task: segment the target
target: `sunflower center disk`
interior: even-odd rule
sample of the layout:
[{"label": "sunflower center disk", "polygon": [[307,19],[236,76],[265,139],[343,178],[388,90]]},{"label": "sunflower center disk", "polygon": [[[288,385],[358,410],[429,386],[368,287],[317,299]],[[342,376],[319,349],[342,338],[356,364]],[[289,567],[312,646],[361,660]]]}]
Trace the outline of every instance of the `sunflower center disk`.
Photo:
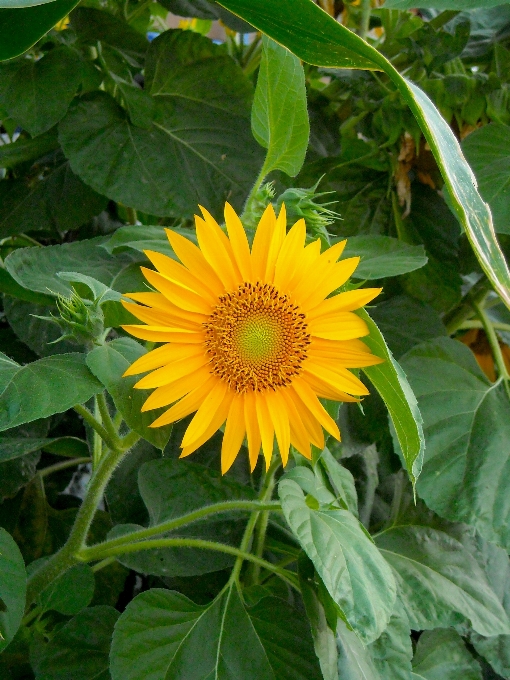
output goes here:
[{"label": "sunflower center disk", "polygon": [[230,387],[240,393],[283,387],[291,383],[293,378],[299,374],[302,363],[306,357],[310,340],[305,317],[286,295],[281,295],[273,285],[258,283],[243,283],[236,291],[223,295],[204,326],[206,330],[206,345],[212,372],[228,383]]}]

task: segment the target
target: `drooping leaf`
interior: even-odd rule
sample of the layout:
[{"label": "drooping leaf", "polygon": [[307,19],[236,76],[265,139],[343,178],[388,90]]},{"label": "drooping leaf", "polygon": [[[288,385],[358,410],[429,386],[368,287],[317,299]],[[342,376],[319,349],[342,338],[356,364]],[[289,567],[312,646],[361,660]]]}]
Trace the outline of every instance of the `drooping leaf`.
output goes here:
[{"label": "drooping leaf", "polygon": [[80,457],[88,455],[88,448],[86,442],[74,437],[47,438],[13,437],[5,437],[0,437],[0,462],[12,460],[30,453],[44,449],[57,455],[62,455],[72,457]]},{"label": "drooping leaf", "polygon": [[0,61],[11,59],[24,53],[62,19],[66,17],[76,4],[77,0],[55,0],[42,5],[31,7],[0,9]]},{"label": "drooping leaf", "polygon": [[402,10],[414,8],[418,6],[425,8],[429,7],[440,10],[459,10],[463,11],[472,9],[494,7],[506,3],[507,0],[417,0],[389,0],[385,0],[384,8],[391,9],[398,9]]},{"label": "drooping leaf", "polygon": [[48,680],[67,680],[71,677],[75,680],[109,680],[110,676],[108,658],[112,633],[119,614],[113,607],[99,605],[99,606],[84,609],[69,621],[53,635],[51,639],[32,659],[32,664],[37,678]]},{"label": "drooping leaf", "polygon": [[180,593],[155,588],[138,596],[130,603],[116,625],[112,644],[111,667],[112,680],[199,680],[208,677],[226,680],[241,678],[245,680],[318,680],[321,676],[306,621],[283,600],[270,597],[264,598],[252,607],[244,605],[235,586],[231,586],[212,602],[204,606],[197,605]]},{"label": "drooping leaf", "polygon": [[135,376],[123,378],[123,374],[132,363],[146,352],[142,345],[130,338],[119,338],[94,349],[87,355],[86,364],[92,372],[104,385],[113,399],[116,407],[129,427],[155,446],[162,450],[168,442],[172,428],[171,426],[156,428],[148,427],[163,411],[159,410],[141,413],[141,408],[150,393],[146,390],[136,390],[132,388],[139,378]]},{"label": "drooping leaf", "polygon": [[438,629],[423,632],[419,639],[413,661],[413,672],[426,680],[482,680],[482,672],[480,666],[467,649],[460,635],[453,629]]},{"label": "drooping leaf", "polygon": [[72,14],[70,18],[72,28],[75,30],[81,42],[96,45],[98,40],[104,45],[108,45],[118,50],[129,58],[139,62],[143,60],[149,45],[148,40],[128,23],[114,16],[109,11],[102,11],[94,7],[79,7]]},{"label": "drooping leaf", "polygon": [[402,359],[403,366],[415,391],[423,417],[426,442],[426,455],[417,491],[431,509],[450,520],[465,522],[474,526],[488,540],[494,541],[506,547],[510,546],[509,518],[510,509],[505,501],[509,492],[508,483],[510,427],[508,416],[510,405],[503,385],[491,383],[479,367],[471,351],[458,341],[447,338],[440,338],[415,347]]},{"label": "drooping leaf", "polygon": [[354,236],[349,238],[343,254],[344,257],[360,256],[361,260],[353,275],[353,278],[371,280],[404,274],[422,267],[428,262],[423,246],[412,246],[392,237],[370,235],[372,236]]},{"label": "drooping leaf", "polygon": [[49,52],[38,61],[23,59],[0,66],[0,105],[14,121],[34,137],[47,131],[63,118],[81,82],[81,59],[78,52],[66,46],[61,46]]},{"label": "drooping leaf", "polygon": [[493,123],[476,130],[463,141],[462,148],[476,176],[481,195],[490,205],[494,220],[494,227],[497,232],[510,234],[510,183],[509,179],[510,159],[510,127],[506,125]]},{"label": "drooping leaf", "polygon": [[321,452],[320,462],[330,480],[337,498],[343,503],[348,510],[356,516],[358,515],[358,506],[357,495],[354,480],[352,473],[348,470],[336,460],[327,447]]},{"label": "drooping leaf", "polygon": [[342,509],[319,507],[320,499],[315,499],[316,510],[310,507],[300,486],[291,479],[283,479],[278,486],[284,514],[289,525],[318,572],[331,596],[343,611],[348,622],[364,642],[371,642],[377,638],[388,623],[395,601],[396,589],[391,570],[357,519],[349,512]]},{"label": "drooping leaf", "polygon": [[364,341],[375,355],[385,359],[385,363],[362,369],[381,396],[387,408],[398,438],[407,470],[413,485],[420,474],[424,455],[424,438],[422,426],[422,417],[414,394],[401,367],[393,357],[382,335],[376,325],[365,310],[359,310],[359,314],[368,324],[370,331],[370,335],[365,337]]},{"label": "drooping leaf", "polygon": [[307,108],[304,71],[300,60],[285,48],[264,36],[261,63],[258,76],[251,116],[251,124],[254,137],[267,151],[262,172],[267,175],[274,170],[279,169],[292,177],[297,175],[303,164],[308,144],[310,129]]},{"label": "drooping leaf", "polygon": [[450,626],[468,619],[475,630],[486,636],[509,632],[509,621],[497,597],[490,587],[484,574],[474,558],[458,541],[443,532],[425,526],[397,526],[382,532],[375,538],[376,544],[387,561],[392,566],[399,589],[399,595],[412,629],[416,630]]},{"label": "drooping leaf", "polygon": [[37,604],[45,611],[53,610],[65,615],[70,616],[77,614],[83,609],[89,605],[93,597],[95,584],[94,574],[90,566],[86,564],[75,564],[45,588],[38,596]]},{"label": "drooping leaf", "polygon": [[261,164],[260,149],[249,133],[247,122],[251,94],[250,83],[230,57],[225,55],[219,46],[191,31],[167,31],[151,43],[147,57],[145,91],[154,98],[155,105],[152,125],[146,129],[132,124],[125,113],[107,93],[95,93],[84,97],[71,108],[59,127],[59,139],[74,171],[95,190],[115,200],[155,215],[191,216],[199,203],[216,213],[220,211],[227,197],[238,207],[249,189]]},{"label": "drooping leaf", "polygon": [[78,354],[65,354],[47,357],[21,367],[12,361],[7,370],[2,371],[0,382],[0,431],[68,410],[75,405],[86,401],[104,388],[87,368],[84,355]]},{"label": "drooping leaf", "polygon": [[24,562],[19,549],[12,537],[2,528],[0,528],[0,571],[2,575],[0,582],[0,635],[0,652],[6,647],[15,635],[21,622],[25,607],[26,585],[26,575]]},{"label": "drooping leaf", "polygon": [[510,273],[494,233],[490,211],[478,193],[471,169],[465,161],[458,142],[449,126],[423,91],[402,76],[383,55],[309,0],[221,0],[222,5],[245,19],[308,63],[326,67],[339,68],[382,69],[398,89],[417,120],[434,155],[444,179],[454,211],[463,226],[483,269],[506,304],[510,306]]},{"label": "drooping leaf", "polygon": [[24,136],[20,137],[14,142],[2,145],[0,148],[0,167],[7,168],[12,168],[21,163],[32,162],[50,152],[58,148],[57,131],[55,127],[48,132],[33,139],[27,138]]},{"label": "drooping leaf", "polygon": [[[139,471],[139,491],[149,513],[150,527],[217,502],[253,498],[253,491],[249,488],[232,481],[209,469],[194,463],[164,458],[145,463]],[[225,553],[186,548],[163,548],[122,555],[117,559],[123,564],[140,572],[166,576],[188,576],[202,574],[225,568],[233,563],[233,558]],[[239,519],[246,515],[235,513],[228,516],[224,514],[209,518],[207,522],[196,523],[173,532],[169,537],[192,537],[238,545],[241,538],[244,522]],[[114,528],[111,537],[128,533],[141,527],[121,525]]]}]

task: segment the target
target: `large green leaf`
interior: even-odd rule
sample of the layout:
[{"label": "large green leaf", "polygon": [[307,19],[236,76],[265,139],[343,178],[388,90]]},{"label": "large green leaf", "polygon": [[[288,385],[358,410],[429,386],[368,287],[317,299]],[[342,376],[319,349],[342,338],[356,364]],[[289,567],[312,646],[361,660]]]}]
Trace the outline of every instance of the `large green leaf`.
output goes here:
[{"label": "large green leaf", "polygon": [[254,137],[267,151],[262,173],[266,175],[278,168],[291,177],[296,176],[302,167],[307,149],[310,130],[307,108],[305,81],[303,67],[299,59],[286,49],[268,38],[264,36],[262,57],[252,109],[251,125]]},{"label": "large green leaf", "polygon": [[[100,245],[105,241],[104,237],[97,238],[41,248],[19,248],[12,252],[5,260],[5,267],[14,279],[23,287],[36,292],[69,295],[71,288],[70,284],[57,276],[57,272],[77,272],[94,278],[106,285],[111,285],[116,277],[131,264],[132,258],[127,254],[123,254],[113,257]],[[118,292],[128,292],[122,289]]]},{"label": "large green leaf", "polygon": [[113,680],[201,680],[207,678],[220,680],[319,680],[321,675],[313,649],[309,628],[303,617],[283,600],[267,597],[250,608],[244,604],[234,584],[208,605],[198,605],[179,593],[169,590],[153,589],[138,596],[129,604],[116,625],[112,643],[110,668]]},{"label": "large green leaf", "polygon": [[478,193],[473,173],[463,157],[459,144],[450,127],[443,119],[426,94],[415,85],[401,76],[385,57],[324,11],[310,0],[221,0],[221,4],[240,16],[290,50],[304,61],[324,67],[373,69],[384,70],[403,96],[416,118],[435,157],[444,179],[456,215],[464,228],[483,269],[506,304],[510,307],[510,273],[496,239],[489,209]]},{"label": "large green leaf", "polygon": [[26,575],[24,562],[18,547],[12,538],[4,529],[0,527],[0,571],[1,575],[0,584],[0,652],[6,647],[14,636],[21,622],[25,606],[26,584]]},{"label": "large green leaf", "polygon": [[0,148],[0,167],[5,168],[12,168],[21,163],[32,162],[41,157],[58,148],[57,130],[55,129],[48,130],[48,132],[33,139],[28,138],[24,136],[20,136],[15,142],[3,144]]},{"label": "large green leaf", "polygon": [[361,260],[353,275],[353,278],[368,280],[378,279],[395,276],[407,273],[423,267],[428,261],[423,246],[419,245],[415,246],[410,245],[391,237],[373,235],[375,236],[355,236],[348,239],[343,255],[344,257],[360,256]]},{"label": "large green leaf", "polygon": [[104,385],[113,399],[116,407],[120,412],[127,425],[142,437],[158,448],[163,450],[168,441],[172,430],[171,426],[156,428],[149,427],[162,411],[151,411],[142,413],[141,408],[150,393],[146,390],[136,390],[132,387],[138,380],[136,376],[123,378],[123,374],[132,363],[146,352],[144,347],[131,338],[120,338],[96,348],[87,355],[86,364],[92,372]]},{"label": "large green leaf", "polygon": [[490,205],[494,220],[494,225],[497,232],[510,234],[510,126],[499,124],[490,124],[476,130],[465,139],[462,145],[463,150],[477,178],[481,195]]},{"label": "large green leaf", "polygon": [[63,118],[81,82],[81,59],[77,51],[65,46],[61,46],[49,52],[38,61],[23,59],[0,66],[0,105],[14,121],[34,137],[47,131]]},{"label": "large green leaf", "polygon": [[374,665],[378,672],[381,680],[408,680],[411,669],[411,660],[413,653],[413,648],[408,620],[401,604],[397,597],[396,608],[387,627],[378,639],[368,646],[368,650],[372,658]]},{"label": "large green leaf", "polygon": [[11,59],[23,53],[33,45],[59,21],[68,15],[76,4],[78,0],[55,0],[42,5],[31,7],[0,9],[0,61]]},{"label": "large green leaf", "polygon": [[338,674],[339,680],[381,680],[376,668],[373,660],[369,653],[367,648],[361,641],[354,631],[347,626],[343,620],[339,619],[337,625],[338,669]]},{"label": "large green leaf", "polygon": [[119,614],[113,607],[102,605],[85,609],[70,620],[53,635],[48,643],[30,656],[37,679],[44,680],[106,680],[110,679],[108,658],[112,633]]},{"label": "large green leaf", "polygon": [[94,377],[85,364],[85,356],[80,354],[66,354],[47,357],[23,366],[11,362],[11,366],[5,371],[0,372],[0,431],[68,410],[78,403],[83,403],[103,389],[101,383]]},{"label": "large green leaf", "polygon": [[375,355],[385,359],[384,363],[363,369],[365,373],[381,396],[387,408],[396,433],[406,467],[412,483],[415,484],[421,470],[424,451],[424,438],[422,426],[422,417],[414,394],[401,367],[393,357],[380,331],[365,310],[359,310],[358,314],[366,321],[370,330],[370,335],[365,337],[364,341]]},{"label": "large green leaf", "polygon": [[[288,523],[322,579],[331,596],[341,608],[350,624],[364,642],[371,642],[379,636],[388,623],[395,601],[395,584],[391,571],[370,538],[353,514],[345,510],[326,505],[323,510],[319,504],[323,497],[315,498],[312,504],[307,504],[303,490],[293,479],[283,479],[278,486],[284,513]],[[315,504],[316,510],[309,506]]]},{"label": "large green leaf", "polygon": [[424,420],[426,452],[422,473],[416,491],[434,511],[450,520],[466,522],[476,527],[486,539],[510,548],[510,508],[506,501],[510,492],[510,404],[503,385],[491,383],[479,367],[471,351],[460,342],[446,338],[440,338],[415,347],[403,358],[402,363],[417,397]]},{"label": "large green leaf", "polygon": [[413,661],[413,672],[420,678],[427,680],[482,680],[482,674],[480,666],[467,649],[460,635],[454,630],[435,629],[437,630],[423,632],[419,639]]},{"label": "large green leaf", "polygon": [[384,8],[391,9],[410,9],[418,7],[423,8],[432,8],[440,10],[459,10],[463,11],[473,9],[494,7],[502,4],[506,4],[508,0],[385,0]]},{"label": "large green leaf", "polygon": [[12,460],[33,452],[38,451],[43,449],[57,455],[62,455],[72,457],[76,457],[87,456],[89,452],[86,442],[80,439],[73,437],[45,438],[18,437],[0,437],[0,462]]},{"label": "large green leaf", "polygon": [[86,564],[78,564],[74,565],[46,587],[38,596],[37,603],[44,611],[52,610],[68,616],[75,615],[90,604],[94,593],[95,583],[94,574],[90,566]]},{"label": "large green leaf", "polygon": [[392,527],[376,536],[375,541],[383,556],[393,568],[399,589],[399,594],[411,627],[416,630],[450,626],[468,619],[474,629],[484,635],[494,635],[510,631],[510,624],[503,608],[476,561],[462,544],[445,533],[427,527],[410,525]]},{"label": "large green leaf", "polygon": [[38,5],[46,4],[48,2],[52,2],[56,0],[0,0],[0,8],[19,8],[30,7]]},{"label": "large green leaf", "polygon": [[[250,488],[223,477],[218,473],[197,464],[166,458],[145,463],[141,468],[138,477],[140,494],[148,510],[151,526],[183,515],[216,502],[253,498],[253,492]],[[166,548],[126,554],[117,558],[125,565],[138,571],[163,576],[191,576],[222,569],[232,564],[232,557],[224,553],[186,548]],[[178,530],[171,534],[172,537],[192,537],[238,545],[241,539],[243,522],[238,520],[241,516],[237,513],[227,517],[223,514]],[[133,525],[120,525],[114,528],[111,538],[141,528]]]},{"label": "large green leaf", "polygon": [[59,126],[59,139],[73,170],[95,190],[115,200],[155,215],[191,216],[199,203],[218,214],[227,198],[239,207],[254,180],[261,163],[261,151],[249,132],[248,121],[251,86],[239,67],[215,44],[192,31],[167,31],[151,43],[146,62],[145,92],[153,97],[154,109],[152,125],[143,128],[132,124],[124,110],[107,94],[98,92],[84,97],[72,107]]}]

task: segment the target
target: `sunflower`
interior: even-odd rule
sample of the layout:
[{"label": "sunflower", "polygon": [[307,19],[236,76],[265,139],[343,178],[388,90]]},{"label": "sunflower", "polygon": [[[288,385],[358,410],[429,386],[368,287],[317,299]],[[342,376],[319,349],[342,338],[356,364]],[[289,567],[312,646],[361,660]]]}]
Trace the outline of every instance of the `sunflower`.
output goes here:
[{"label": "sunflower", "polygon": [[359,262],[359,256],[338,261],[347,241],[339,242],[321,253],[320,239],[306,245],[306,225],[302,218],[286,233],[285,205],[277,216],[270,204],[258,224],[251,248],[242,224],[231,205],[224,206],[227,236],[207,210],[201,208],[203,217],[195,216],[198,245],[169,229],[165,231],[179,262],[160,253],[144,251],[156,269],[141,268],[153,291],[127,294],[134,303],[124,302],[125,308],[146,325],[129,325],[122,327],[136,338],[164,344],[135,361],[126,372],[126,376],[149,372],[134,387],[153,390],[141,410],[170,407],[150,425],[163,427],[196,412],[184,433],[181,458],[194,452],[225,424],[221,460],[223,474],[230,468],[246,438],[252,471],[262,450],[267,466],[271,460],[275,436],[284,466],[288,459],[290,444],[306,458],[311,458],[311,444],[324,448],[324,430],[340,440],[339,428],[318,398],[350,403],[369,393],[364,385],[349,369],[370,366],[381,362],[359,338],[369,333],[366,322],[352,312],[378,296],[380,289],[357,289],[328,297],[349,279]]}]

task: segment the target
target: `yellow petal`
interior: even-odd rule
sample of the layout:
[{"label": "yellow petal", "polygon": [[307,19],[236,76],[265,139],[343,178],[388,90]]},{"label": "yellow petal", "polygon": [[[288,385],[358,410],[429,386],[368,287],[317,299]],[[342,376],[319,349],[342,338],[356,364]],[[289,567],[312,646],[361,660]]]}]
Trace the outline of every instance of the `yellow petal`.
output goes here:
[{"label": "yellow petal", "polygon": [[224,474],[229,470],[236,458],[243,442],[246,429],[244,415],[244,395],[234,395],[228,414],[223,440],[221,454],[221,466],[222,474]]},{"label": "yellow petal", "polygon": [[[135,304],[130,303],[120,300],[125,309],[138,319],[150,325],[154,325],[175,327],[198,332],[203,329],[201,323],[194,322],[174,314],[169,314],[160,310],[155,310]],[[207,318],[204,314],[203,319]]]},{"label": "yellow petal", "polygon": [[267,282],[272,283],[274,279],[275,269],[276,263],[286,235],[286,209],[283,203],[276,221],[269,246],[264,277],[264,281]]},{"label": "yellow petal", "polygon": [[310,438],[302,421],[302,419],[294,402],[290,395],[289,390],[283,389],[280,393],[282,398],[285,400],[289,417],[290,429],[290,436],[291,444],[304,456],[309,459],[311,458],[310,442]]},{"label": "yellow petal", "polygon": [[251,261],[250,249],[244,228],[237,214],[228,201],[225,205],[225,222],[231,245],[239,270],[244,281],[252,281]]},{"label": "yellow petal", "polygon": [[341,341],[365,336],[369,334],[369,330],[365,321],[352,312],[340,312],[335,315],[316,318],[308,322],[308,329],[310,334],[319,338]]},{"label": "yellow petal", "polygon": [[207,315],[184,310],[171,302],[159,292],[149,292],[145,293],[128,293],[123,295],[148,307],[165,312],[173,317],[178,316],[181,321],[185,321],[189,324],[191,323],[201,325],[208,318]]},{"label": "yellow petal", "polygon": [[306,227],[304,219],[300,219],[295,223],[286,236],[279,253],[275,268],[274,285],[281,290],[285,290],[294,272],[300,264],[304,248],[306,233]]},{"label": "yellow petal", "polygon": [[261,436],[257,416],[255,396],[254,392],[247,392],[245,395],[244,407],[245,411],[245,421],[247,437],[251,473],[255,469],[260,451],[261,443]]},{"label": "yellow petal", "polygon": [[202,314],[209,315],[212,310],[211,304],[206,300],[192,291],[177,284],[154,271],[141,266],[141,270],[146,279],[169,300],[177,306],[189,311]]},{"label": "yellow petal", "polygon": [[319,397],[341,402],[357,402],[360,400],[338,389],[318,376],[305,370],[302,374],[303,378],[317,395]]},{"label": "yellow petal", "polygon": [[124,325],[121,327],[128,333],[140,339],[156,342],[166,342],[189,343],[198,344],[203,343],[205,339],[205,335],[203,331],[199,332],[194,332],[176,328],[170,328],[158,326]]},{"label": "yellow petal", "polygon": [[326,299],[322,301],[315,307],[311,310],[307,310],[307,318],[312,319],[324,315],[335,314],[339,312],[349,312],[364,306],[374,299],[382,290],[382,288],[363,288],[342,293]]},{"label": "yellow petal", "polygon": [[258,224],[254,238],[251,251],[252,273],[255,281],[264,281],[265,273],[268,260],[269,251],[276,226],[276,218],[273,207],[270,203],[265,210]]},{"label": "yellow petal", "polygon": [[284,467],[288,461],[290,442],[290,431],[289,418],[285,400],[283,399],[278,391],[274,392],[268,389],[266,396],[266,400],[271,418],[273,423],[275,433],[283,465]]},{"label": "yellow petal", "polygon": [[[345,343],[336,343],[340,346],[331,351],[326,351],[315,348],[313,342],[308,351],[308,355],[310,359],[316,359],[346,368],[360,368],[379,364],[383,362],[384,360],[372,354],[368,351],[360,351],[356,349],[350,349],[347,344],[352,341],[348,341]],[[342,347],[342,344],[347,345],[346,347]]]},{"label": "yellow petal", "polygon": [[228,240],[211,216],[211,221],[195,216],[195,222],[197,237],[201,250],[209,264],[212,266],[227,290],[234,290],[240,284],[242,279],[240,274],[234,261],[234,257]]},{"label": "yellow petal", "polygon": [[145,354],[135,361],[124,373],[123,377],[139,374],[159,368],[171,362],[197,355],[201,350],[195,345],[190,345],[182,343],[169,344],[164,345]]},{"label": "yellow petal", "polygon": [[194,452],[215,434],[215,433],[223,424],[225,422],[234,393],[230,390],[219,405],[210,423],[199,437],[182,449],[180,456],[182,458],[187,456]]},{"label": "yellow petal", "polygon": [[303,367],[305,371],[321,378],[326,382],[338,390],[357,396],[370,394],[365,385],[352,373],[347,369],[327,360],[316,358],[312,359],[308,358]]},{"label": "yellow petal", "polygon": [[155,389],[146,400],[142,407],[141,411],[144,412],[167,406],[177,401],[207,380],[211,375],[209,370],[205,367],[187,375],[183,376],[168,384]]},{"label": "yellow petal", "polygon": [[340,440],[340,435],[337,424],[326,411],[309,385],[302,378],[298,378],[293,381],[292,386],[303,403],[322,426],[329,433],[338,440]]},{"label": "yellow petal", "polygon": [[263,393],[254,393],[258,423],[261,436],[262,448],[266,464],[266,470],[268,469],[271,462],[273,450],[274,428],[266,400],[266,395]]},{"label": "yellow petal", "polygon": [[189,356],[181,360],[173,362],[158,369],[147,375],[137,382],[134,387],[138,389],[149,389],[163,386],[172,382],[183,376],[188,375],[200,369],[208,363],[209,359],[204,352],[198,352],[193,356]]},{"label": "yellow petal", "polygon": [[360,257],[352,257],[334,264],[327,268],[325,274],[310,287],[309,294],[299,298],[304,311],[306,312],[310,309],[312,309],[328,296],[328,295],[341,286],[347,281],[355,270],[359,263]]},{"label": "yellow petal", "polygon": [[149,427],[158,427],[172,423],[183,418],[193,412],[197,410],[218,379],[214,376],[210,376],[209,379],[182,398],[179,402],[175,404],[152,423]]},{"label": "yellow petal", "polygon": [[300,416],[309,438],[312,444],[322,450],[325,444],[323,431],[320,424],[300,398],[292,385],[286,390],[289,397],[293,401]]},{"label": "yellow petal", "polygon": [[183,438],[181,446],[184,447],[188,446],[201,436],[210,424],[219,406],[224,399],[229,389],[226,382],[218,380],[203,401],[187,428]]},{"label": "yellow petal", "polygon": [[217,297],[204,282],[201,281],[185,267],[175,260],[163,254],[149,250],[145,250],[144,253],[160,273],[166,278],[174,282],[180,286],[188,288],[199,296],[203,297],[212,305],[217,304]]},{"label": "yellow petal", "polygon": [[225,291],[225,287],[216,273],[197,246],[188,239],[177,233],[169,229],[165,229],[169,241],[174,251],[184,265],[195,274],[197,278],[204,282],[217,297]]}]

